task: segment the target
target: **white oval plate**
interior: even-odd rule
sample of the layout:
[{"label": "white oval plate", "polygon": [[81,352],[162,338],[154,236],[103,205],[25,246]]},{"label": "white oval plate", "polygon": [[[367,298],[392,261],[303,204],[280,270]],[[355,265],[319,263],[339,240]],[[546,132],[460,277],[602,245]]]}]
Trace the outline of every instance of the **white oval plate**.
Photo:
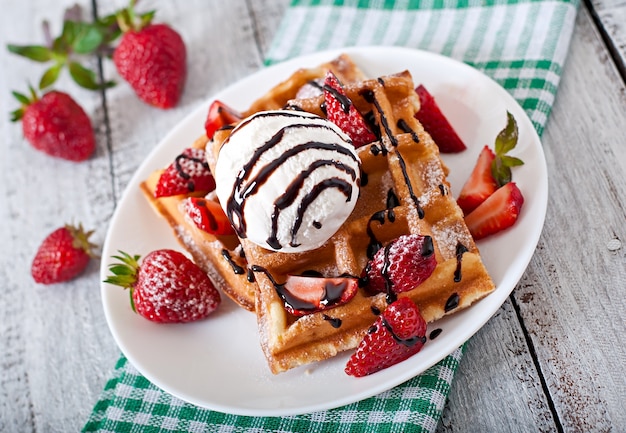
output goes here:
[{"label": "white oval plate", "polygon": [[[132,312],[127,291],[102,283],[101,291],[106,318],[115,340],[126,357],[152,383],[175,396],[199,406],[227,413],[256,416],[285,416],[333,408],[364,399],[389,389],[419,374],[451,353],[473,335],[500,307],[520,279],[535,250],[544,223],[548,192],[546,163],[540,141],[528,117],[512,97],[494,81],[467,65],[436,54],[404,48],[384,47],[362,47],[316,53],[288,61],[262,70],[216,94],[214,98],[242,110],[272,86],[285,79],[297,68],[315,66],[347,51],[370,78],[409,69],[416,84],[423,83],[429,90],[469,148],[464,153],[443,156],[451,171],[449,178],[456,196],[473,167],[480,149],[486,144],[493,146],[496,135],[505,126],[507,109],[515,116],[519,127],[519,142],[514,154],[525,161],[525,165],[515,168],[513,176],[525,196],[525,203],[515,227],[478,243],[484,261],[497,286],[493,293],[470,308],[431,324],[429,329],[441,328],[443,332],[425,345],[422,351],[406,361],[367,377],[357,379],[346,375],[343,369],[349,354],[277,375],[271,374],[259,345],[255,316],[225,299],[217,312],[205,320],[189,324],[164,325],[152,323]],[[104,280],[113,255],[119,250],[142,255],[159,248],[180,249],[168,225],[155,214],[139,190],[139,184],[155,169],[164,167],[183,149],[201,135],[210,99],[167,135],[137,170],[117,207],[104,245],[101,272]]]}]

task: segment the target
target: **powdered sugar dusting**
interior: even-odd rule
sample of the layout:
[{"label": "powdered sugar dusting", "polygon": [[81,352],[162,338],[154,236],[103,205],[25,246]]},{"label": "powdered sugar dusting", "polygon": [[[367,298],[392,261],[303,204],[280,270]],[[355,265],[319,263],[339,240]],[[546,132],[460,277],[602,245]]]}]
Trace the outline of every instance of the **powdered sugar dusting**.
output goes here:
[{"label": "powdered sugar dusting", "polygon": [[451,225],[449,221],[444,220],[432,226],[432,232],[436,243],[445,260],[446,260],[456,257],[456,249],[458,242],[466,246],[474,243],[470,236],[465,227],[459,222]]},{"label": "powdered sugar dusting", "polygon": [[196,320],[204,317],[216,309],[220,302],[219,294],[205,273],[196,265],[179,252],[171,250],[158,250],[148,254],[143,260],[137,277],[137,281],[133,295],[136,311],[148,319],[160,322],[184,322]]}]

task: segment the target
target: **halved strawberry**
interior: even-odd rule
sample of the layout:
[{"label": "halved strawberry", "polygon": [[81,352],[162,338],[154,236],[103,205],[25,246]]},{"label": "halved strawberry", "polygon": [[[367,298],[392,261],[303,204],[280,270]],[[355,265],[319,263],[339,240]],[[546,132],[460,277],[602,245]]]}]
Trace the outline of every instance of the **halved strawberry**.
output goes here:
[{"label": "halved strawberry", "polygon": [[230,125],[239,122],[242,118],[242,114],[218,100],[214,100],[210,106],[205,124],[205,131],[208,138],[211,139],[217,130],[227,125]]},{"label": "halved strawberry", "polygon": [[427,325],[415,303],[409,298],[403,297],[389,305],[385,311],[381,314],[360,343],[355,352],[349,359],[344,370],[348,375],[359,377],[368,375],[396,364],[408,358],[421,350],[426,341],[425,336]]},{"label": "halved strawberry", "polygon": [[205,151],[197,148],[187,148],[179,155],[175,159],[166,169],[161,175],[155,189],[155,196],[156,198],[195,192],[199,195],[205,195],[209,192],[215,190],[215,182],[205,158]]},{"label": "halved strawberry", "polygon": [[491,167],[496,155],[486,144],[481,151],[472,172],[462,188],[457,200],[458,204],[466,216],[498,189],[498,185],[492,174]]},{"label": "halved strawberry", "polygon": [[354,297],[358,289],[358,279],[350,277],[338,277],[332,278],[312,276],[299,276],[289,275],[283,285],[275,285],[279,295],[283,300],[287,311],[296,316],[301,316],[315,312],[324,310],[344,304]]},{"label": "halved strawberry", "polygon": [[495,152],[485,146],[480,153],[475,166],[470,176],[464,185],[458,198],[457,202],[466,216],[499,188],[512,180],[512,174],[511,167],[523,165],[523,161],[519,158],[508,155],[508,152],[516,147],[518,140],[518,129],[516,121],[512,114],[507,111],[507,125],[498,134],[494,142]]},{"label": "halved strawberry", "polygon": [[185,211],[198,228],[214,235],[230,235],[235,233],[228,219],[221,206],[216,202],[200,197],[189,197],[184,200],[183,205]]},{"label": "halved strawberry", "polygon": [[467,226],[475,240],[481,239],[485,237],[505,229],[513,225],[516,221],[520,213],[524,200],[522,193],[514,182],[510,182],[500,188],[468,215],[464,218]]},{"label": "halved strawberry", "polygon": [[431,275],[437,265],[432,238],[416,234],[400,236],[385,247],[378,250],[372,259],[368,263],[363,272],[362,280],[367,290],[374,293],[385,292],[393,299],[397,294],[414,289]]},{"label": "halved strawberry", "polygon": [[415,116],[420,122],[433,139],[438,146],[440,151],[444,153],[456,153],[465,150],[466,146],[440,109],[434,98],[422,84],[415,89],[420,99],[420,109]]},{"label": "halved strawberry", "polygon": [[369,128],[363,117],[354,106],[352,102],[347,96],[341,84],[335,75],[329,71],[326,76],[323,87],[327,118],[345,132],[350,138],[356,148],[372,142],[376,140],[376,136]]}]

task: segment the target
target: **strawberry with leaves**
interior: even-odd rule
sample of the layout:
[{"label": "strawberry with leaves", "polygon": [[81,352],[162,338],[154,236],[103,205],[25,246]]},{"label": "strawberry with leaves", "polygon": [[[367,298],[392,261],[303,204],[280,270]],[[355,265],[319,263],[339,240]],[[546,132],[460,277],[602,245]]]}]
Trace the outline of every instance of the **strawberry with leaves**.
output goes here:
[{"label": "strawberry with leaves", "polygon": [[129,83],[139,98],[148,104],[163,109],[171,108],[177,105],[184,88],[187,73],[186,56],[186,47],[180,35],[169,25],[160,23],[156,24],[152,23],[155,12],[151,11],[144,14],[137,14],[134,10],[135,1],[131,0],[129,7],[118,12],[115,16],[122,34],[121,39],[113,54],[113,61],[121,77]]},{"label": "strawberry with leaves", "polygon": [[213,312],[221,304],[221,296],[207,275],[202,269],[180,252],[168,249],[159,249],[149,253],[140,261],[140,255],[130,255],[121,251],[118,256],[113,256],[119,261],[108,266],[111,273],[104,282],[129,289],[131,307],[136,313],[149,320],[159,323],[175,323],[195,321],[204,318]]},{"label": "strawberry with leaves", "polygon": [[88,265],[91,259],[96,257],[94,250],[97,246],[89,240],[94,231],[85,231],[81,225],[66,224],[50,233],[41,243],[31,264],[31,274],[35,282],[42,284],[52,284],[64,282],[73,279],[83,272]]},{"label": "strawberry with leaves", "polygon": [[465,222],[474,238],[478,240],[510,227],[516,222],[524,201],[523,196],[516,183],[512,181],[512,168],[523,164],[523,160],[507,154],[516,147],[518,140],[518,127],[514,117],[511,113],[507,112],[507,124],[497,136],[495,142],[495,151],[486,146],[482,149],[475,166],[459,195],[457,202],[466,215]]},{"label": "strawberry with leaves", "polygon": [[20,108],[12,112],[11,121],[22,121],[23,135],[34,148],[51,156],[77,162],[84,161],[92,155],[96,147],[96,142],[90,118],[78,103],[66,93],[58,91],[49,91],[40,97],[31,86],[28,95],[17,92],[12,93],[21,104]]}]

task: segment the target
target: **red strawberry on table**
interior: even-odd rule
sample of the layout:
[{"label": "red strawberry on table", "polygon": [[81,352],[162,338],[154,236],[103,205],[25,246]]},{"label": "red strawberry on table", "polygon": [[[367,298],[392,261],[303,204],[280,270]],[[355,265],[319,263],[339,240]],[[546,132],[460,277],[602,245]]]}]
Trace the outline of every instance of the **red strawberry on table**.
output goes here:
[{"label": "red strawberry on table", "polygon": [[367,264],[362,276],[366,289],[373,293],[386,292],[393,300],[397,294],[414,289],[431,275],[437,265],[432,238],[416,234],[400,236],[385,247],[378,250],[372,259]]},{"label": "red strawberry on table", "polygon": [[335,75],[329,71],[326,76],[323,87],[327,118],[345,132],[350,138],[356,148],[372,142],[376,140],[376,136],[368,127],[363,117],[354,106],[351,100],[347,97],[341,84]]},{"label": "red strawberry on table", "polygon": [[210,106],[205,124],[205,131],[208,138],[211,139],[217,130],[221,129],[222,127],[236,123],[242,119],[242,115],[240,113],[218,100],[214,100]]},{"label": "red strawberry on table", "polygon": [[139,255],[131,256],[123,252],[118,256],[113,257],[121,262],[110,265],[109,269],[112,274],[104,282],[121,286],[130,290],[131,306],[135,312],[152,321],[162,323],[189,322],[204,318],[214,311],[219,305],[221,301],[219,293],[204,271],[180,252],[168,249],[154,250],[144,257],[139,265]]},{"label": "red strawberry on table", "polygon": [[23,106],[12,113],[12,121],[21,120],[24,137],[35,148],[51,156],[77,162],[84,161],[92,155],[96,147],[95,138],[90,119],[83,109],[67,93],[56,91],[49,91],[40,98],[31,87],[30,97],[13,91],[14,95]]},{"label": "red strawberry on table", "polygon": [[214,235],[232,235],[236,233],[219,203],[200,197],[189,197],[184,200],[183,206],[187,214],[198,228]]},{"label": "red strawberry on table", "polygon": [[465,218],[465,222],[474,239],[478,240],[510,227],[515,223],[520,213],[524,200],[522,193],[514,182],[510,182],[500,188],[469,214]]},{"label": "red strawberry on table", "polygon": [[466,149],[465,145],[440,109],[434,98],[422,84],[415,89],[420,99],[420,109],[415,116],[420,122],[433,139],[438,146],[440,151],[444,153],[455,153],[460,152]]},{"label": "red strawberry on table", "polygon": [[186,57],[186,47],[180,35],[171,27],[165,24],[152,24],[153,11],[137,17],[133,10],[135,1],[131,1],[129,8],[122,10],[117,15],[118,24],[123,33],[120,41],[113,54],[113,61],[121,77],[129,83],[139,98],[148,104],[160,108],[170,108],[176,106],[182,93],[185,84],[187,72]]},{"label": "red strawberry on table", "polygon": [[344,370],[348,375],[359,377],[371,374],[396,364],[408,358],[421,350],[426,341],[425,335],[427,326],[417,306],[410,298],[403,297],[389,305],[378,318],[360,343],[355,352],[349,359]]},{"label": "red strawberry on table", "polygon": [[88,240],[94,231],[85,232],[81,224],[77,227],[68,224],[54,231],[46,237],[38,249],[31,266],[31,275],[37,283],[50,284],[71,280],[80,274],[87,266],[91,258],[95,256],[93,252],[95,245]]},{"label": "red strawberry on table", "polygon": [[193,192],[204,195],[215,189],[215,181],[205,157],[205,150],[197,148],[187,148],[180,154],[175,159],[165,170],[161,175],[155,189],[155,197],[157,198],[182,194],[193,193]]}]

